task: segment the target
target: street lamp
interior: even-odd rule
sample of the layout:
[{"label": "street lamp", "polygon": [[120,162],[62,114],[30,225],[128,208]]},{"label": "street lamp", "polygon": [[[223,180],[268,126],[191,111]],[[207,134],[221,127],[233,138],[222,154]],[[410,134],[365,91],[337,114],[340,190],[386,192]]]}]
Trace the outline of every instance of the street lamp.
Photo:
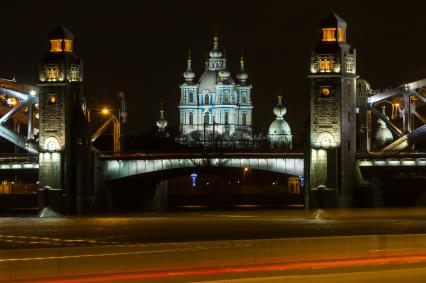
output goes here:
[{"label": "street lamp", "polygon": [[246,185],[246,175],[249,171],[249,168],[247,167],[246,166],[243,170],[243,177],[244,185]]},{"label": "street lamp", "polygon": [[113,125],[113,154],[115,155],[120,153],[121,149],[120,137],[121,133],[121,128],[119,119],[106,107],[103,107],[101,111],[102,115],[107,115],[110,117],[101,126],[91,137],[91,142],[94,142],[107,128],[112,122]]}]

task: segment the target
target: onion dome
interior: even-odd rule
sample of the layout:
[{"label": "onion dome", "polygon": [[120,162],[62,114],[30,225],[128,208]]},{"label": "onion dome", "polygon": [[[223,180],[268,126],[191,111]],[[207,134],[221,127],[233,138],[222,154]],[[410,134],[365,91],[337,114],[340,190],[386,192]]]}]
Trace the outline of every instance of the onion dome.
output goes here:
[{"label": "onion dome", "polygon": [[213,49],[209,52],[210,58],[220,58],[224,55],[223,54],[219,49],[219,39],[217,35],[216,34],[213,38]]},{"label": "onion dome", "polygon": [[160,131],[165,129],[168,123],[164,116],[164,106],[165,105],[161,104],[160,111],[160,117],[157,121],[156,124]]},{"label": "onion dome", "polygon": [[288,124],[283,117],[286,113],[286,108],[282,104],[281,100],[283,96],[278,96],[278,103],[276,107],[274,107],[273,111],[276,116],[276,118],[270,125],[268,132],[268,140],[272,149],[290,148],[291,150],[292,144],[292,139],[291,130]]},{"label": "onion dome", "polygon": [[246,81],[248,77],[248,75],[245,71],[244,64],[244,58],[245,57],[241,56],[240,61],[240,71],[236,76],[238,80],[239,80],[241,84],[245,84]]},{"label": "onion dome", "polygon": [[273,112],[276,116],[276,119],[283,119],[283,117],[286,113],[286,106],[285,108],[282,104],[282,96],[278,96],[278,105],[273,108]]},{"label": "onion dome", "polygon": [[[381,145],[383,145],[389,143],[393,141],[393,137],[392,133],[387,127],[386,122],[381,119],[378,119],[378,123],[380,124],[380,127],[377,132],[375,137],[377,142]],[[385,117],[389,120],[388,116],[386,114],[385,110],[385,106],[382,106],[382,111]]]},{"label": "onion dome", "polygon": [[218,73],[219,77],[222,82],[226,82],[225,81],[229,80],[229,79],[231,75],[230,71],[227,69],[226,62],[226,58],[224,58],[223,61],[223,67]]},{"label": "onion dome", "polygon": [[191,53],[192,52],[188,51],[187,68],[187,70],[183,73],[183,77],[184,77],[187,83],[192,83],[194,78],[195,78],[195,74],[192,70],[192,64]]}]

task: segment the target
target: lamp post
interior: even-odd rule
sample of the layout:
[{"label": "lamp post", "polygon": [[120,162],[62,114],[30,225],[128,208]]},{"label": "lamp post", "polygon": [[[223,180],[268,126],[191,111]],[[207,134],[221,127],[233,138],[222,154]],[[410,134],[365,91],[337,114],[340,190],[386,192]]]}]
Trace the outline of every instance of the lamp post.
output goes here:
[{"label": "lamp post", "polygon": [[101,111],[103,115],[109,115],[109,119],[107,121],[104,125],[107,126],[111,121],[113,124],[113,154],[115,155],[120,153],[121,149],[121,144],[120,140],[121,132],[121,128],[120,121],[109,109],[105,107]]}]

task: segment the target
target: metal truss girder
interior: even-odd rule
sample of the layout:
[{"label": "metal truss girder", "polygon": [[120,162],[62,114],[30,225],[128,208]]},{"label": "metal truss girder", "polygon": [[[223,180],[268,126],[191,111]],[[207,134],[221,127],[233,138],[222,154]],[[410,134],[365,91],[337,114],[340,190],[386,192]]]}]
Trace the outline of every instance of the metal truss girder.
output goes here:
[{"label": "metal truss girder", "polygon": [[393,142],[378,152],[377,155],[383,155],[390,152],[396,153],[401,151],[406,148],[410,145],[415,144],[417,141],[422,140],[426,140],[426,125],[424,125],[403,136]]},{"label": "metal truss girder", "polygon": [[411,90],[412,90],[425,87],[426,85],[426,79],[421,79],[423,80],[419,80],[411,83],[406,84],[405,87]]},{"label": "metal truss girder", "polygon": [[416,91],[412,90],[411,93],[413,94],[420,100],[424,103],[426,103],[426,97],[425,97]]},{"label": "metal truss girder", "polygon": [[400,137],[402,136],[402,132],[398,127],[391,123],[387,117],[384,114],[377,110],[373,107],[369,105],[368,107],[373,113],[384,121],[398,137]]},{"label": "metal truss girder", "polygon": [[402,91],[398,88],[396,89],[388,90],[384,92],[373,95],[367,98],[370,105],[383,100],[394,96],[398,96],[402,94]]},{"label": "metal truss girder", "polygon": [[8,112],[0,118],[0,124],[2,124],[8,120],[11,117],[18,111],[23,108],[23,107],[27,105],[27,102],[21,101],[17,106],[13,108]]},{"label": "metal truss girder", "polygon": [[0,126],[0,136],[11,142],[16,145],[26,150],[31,153],[35,154],[39,152],[39,146],[29,141],[23,136],[19,134],[18,134],[11,130],[3,126]]}]

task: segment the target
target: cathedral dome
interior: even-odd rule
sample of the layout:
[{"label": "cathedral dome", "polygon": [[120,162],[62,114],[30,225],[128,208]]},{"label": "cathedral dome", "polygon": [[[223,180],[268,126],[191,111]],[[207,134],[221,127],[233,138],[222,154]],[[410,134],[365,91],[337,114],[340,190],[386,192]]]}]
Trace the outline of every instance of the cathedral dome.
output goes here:
[{"label": "cathedral dome", "polygon": [[200,92],[205,91],[203,90],[208,90],[211,92],[215,92],[215,86],[218,82],[218,71],[213,70],[209,70],[207,69],[201,76],[199,80],[199,88]]},{"label": "cathedral dome", "polygon": [[291,130],[288,124],[285,120],[281,119],[283,120],[274,120],[271,124],[269,128],[268,135],[291,135]]},{"label": "cathedral dome", "polygon": [[283,106],[281,101],[282,97],[278,95],[278,104],[274,107],[273,111],[276,116],[276,118],[270,125],[268,132],[268,140],[270,144],[272,149],[288,148],[292,148],[292,138],[291,131],[290,127],[283,117],[286,112],[286,108]]},{"label": "cathedral dome", "polygon": [[[378,122],[380,125],[380,127],[377,132],[375,138],[377,142],[381,145],[383,145],[389,143],[393,141],[393,137],[392,133],[387,127],[386,123],[381,119],[379,119]],[[387,115],[386,117],[385,106],[382,107],[382,112],[387,120],[388,119],[389,119]]]},{"label": "cathedral dome", "polygon": [[246,80],[248,79],[248,75],[245,71],[244,64],[244,58],[245,57],[241,56],[240,63],[240,71],[236,76],[238,80],[239,80],[241,84],[245,84]]},{"label": "cathedral dome", "polygon": [[209,52],[210,58],[220,58],[224,55],[223,54],[219,49],[219,39],[216,35],[214,38],[214,44],[213,49]]}]

